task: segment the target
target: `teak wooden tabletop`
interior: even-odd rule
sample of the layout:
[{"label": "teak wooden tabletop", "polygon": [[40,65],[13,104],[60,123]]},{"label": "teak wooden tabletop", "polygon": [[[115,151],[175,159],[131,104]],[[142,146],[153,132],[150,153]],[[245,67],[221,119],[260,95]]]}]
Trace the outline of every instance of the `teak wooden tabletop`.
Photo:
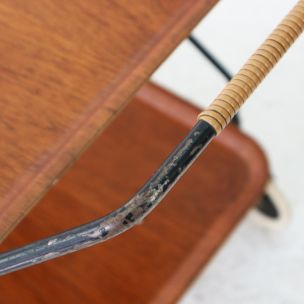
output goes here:
[{"label": "teak wooden tabletop", "polygon": [[185,37],[217,1],[213,0],[139,1],[127,0],[76,0],[68,2],[56,0],[3,0],[0,4],[0,91],[0,141],[0,240],[5,237],[80,154],[109,123],[156,68]]}]

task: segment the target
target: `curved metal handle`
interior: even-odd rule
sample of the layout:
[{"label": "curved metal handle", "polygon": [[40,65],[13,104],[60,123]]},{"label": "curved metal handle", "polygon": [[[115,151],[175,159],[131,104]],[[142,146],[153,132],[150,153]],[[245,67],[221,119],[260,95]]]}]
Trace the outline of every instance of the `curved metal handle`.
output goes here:
[{"label": "curved metal handle", "polygon": [[159,203],[166,194],[215,135],[215,130],[207,123],[202,121],[197,123],[188,135],[178,146],[141,190],[140,190],[123,206],[111,213],[101,218],[86,224],[28,245],[2,254],[0,254],[0,275],[1,275],[51,259],[103,242],[116,236],[131,228],[142,221]]},{"label": "curved metal handle", "polygon": [[4,274],[60,256],[107,240],[129,229],[141,221],[158,205],[161,200],[215,135],[221,131],[230,121],[244,102],[275,64],[304,29],[304,0],[300,0],[295,7],[271,35],[257,52],[252,56],[241,70],[226,86],[219,96],[206,111],[200,114],[199,121],[185,138],[163,164],[160,168],[144,186],[132,199],[120,208],[108,215],[82,226],[67,231],[6,253],[0,254],[0,274]]}]

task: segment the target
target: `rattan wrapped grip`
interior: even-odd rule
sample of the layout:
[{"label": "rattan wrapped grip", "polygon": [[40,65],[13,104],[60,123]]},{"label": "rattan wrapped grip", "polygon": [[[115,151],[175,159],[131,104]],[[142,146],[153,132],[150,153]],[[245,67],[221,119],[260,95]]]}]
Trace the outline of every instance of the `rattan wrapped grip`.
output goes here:
[{"label": "rattan wrapped grip", "polygon": [[304,29],[304,0],[300,0],[297,4],[271,34],[260,47],[249,59],[241,69],[225,87],[208,108],[198,116],[198,119],[206,121],[213,126],[217,133],[221,132],[231,120],[238,111],[241,106],[284,54]]}]

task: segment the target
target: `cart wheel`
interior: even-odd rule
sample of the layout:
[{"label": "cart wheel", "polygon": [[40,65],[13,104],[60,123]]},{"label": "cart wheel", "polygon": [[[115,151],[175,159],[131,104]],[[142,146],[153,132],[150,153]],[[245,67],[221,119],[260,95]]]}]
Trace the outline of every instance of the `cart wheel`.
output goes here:
[{"label": "cart wheel", "polygon": [[276,184],[271,180],[266,185],[264,194],[259,203],[257,204],[256,209],[251,211],[251,216],[258,224],[271,229],[281,229],[287,226],[290,221],[290,209],[288,204],[286,200],[282,194],[279,190]]}]

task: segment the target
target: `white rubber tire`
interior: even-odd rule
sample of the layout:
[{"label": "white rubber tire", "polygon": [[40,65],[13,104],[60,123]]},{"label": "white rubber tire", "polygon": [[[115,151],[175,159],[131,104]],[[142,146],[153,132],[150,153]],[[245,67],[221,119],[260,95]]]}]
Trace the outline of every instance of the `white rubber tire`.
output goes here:
[{"label": "white rubber tire", "polygon": [[267,184],[264,191],[269,197],[278,212],[279,216],[276,218],[272,218],[264,214],[260,210],[256,209],[249,211],[249,217],[259,225],[267,228],[273,230],[280,230],[286,227],[290,223],[291,217],[291,211],[288,203],[285,198],[279,190],[276,184],[271,180]]}]

